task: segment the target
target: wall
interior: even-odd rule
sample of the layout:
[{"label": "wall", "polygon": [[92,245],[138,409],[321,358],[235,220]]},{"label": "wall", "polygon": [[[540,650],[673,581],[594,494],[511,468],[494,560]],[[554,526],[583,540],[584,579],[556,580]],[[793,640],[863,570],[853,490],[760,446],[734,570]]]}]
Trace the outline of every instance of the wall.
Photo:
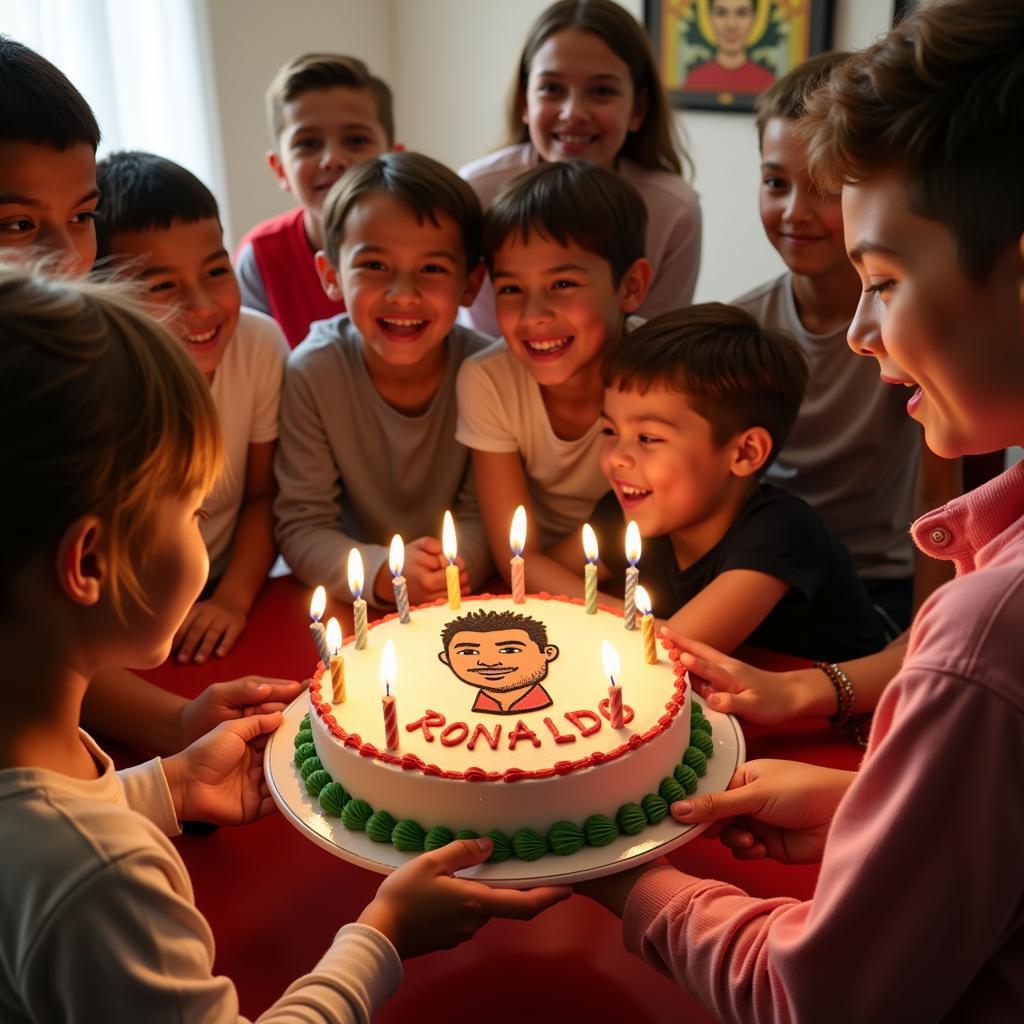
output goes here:
[{"label": "wall", "polygon": [[[275,69],[291,56],[309,49],[333,49],[362,56],[375,71],[391,83],[395,93],[398,139],[455,167],[497,146],[503,133],[502,111],[510,76],[528,27],[550,0],[290,0],[208,0],[218,113],[223,129],[230,218],[236,236],[260,219],[286,208],[289,199],[278,192],[262,162],[267,143],[262,110],[262,92]],[[692,111],[681,119],[696,166],[695,185],[701,195],[704,218],[704,250],[697,299],[729,299],[778,272],[782,264],[763,236],[757,214],[758,155],[752,115]],[[837,0],[834,22],[834,46],[850,48],[865,46],[890,23],[892,0]],[[620,0],[635,16],[642,16],[643,0]]]}]

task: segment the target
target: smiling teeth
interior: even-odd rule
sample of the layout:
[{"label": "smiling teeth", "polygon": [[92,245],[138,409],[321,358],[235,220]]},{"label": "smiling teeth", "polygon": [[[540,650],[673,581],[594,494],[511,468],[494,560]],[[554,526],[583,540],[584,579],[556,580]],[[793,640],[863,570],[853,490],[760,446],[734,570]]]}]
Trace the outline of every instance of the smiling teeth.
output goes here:
[{"label": "smiling teeth", "polygon": [[384,323],[391,326],[402,327],[417,327],[426,322],[418,319],[381,318]]},{"label": "smiling teeth", "polygon": [[579,135],[561,134],[556,137],[562,142],[571,145],[581,145],[586,144],[592,141],[592,136],[588,135]]},{"label": "smiling teeth", "polygon": [[652,492],[649,490],[637,488],[629,485],[621,484],[620,487],[623,495],[629,497],[644,496]]},{"label": "smiling teeth", "polygon": [[186,339],[189,343],[198,344],[204,343],[211,340],[215,335],[217,331],[217,327],[207,332],[199,334],[187,334]]},{"label": "smiling teeth", "polygon": [[563,338],[544,340],[530,340],[525,343],[531,351],[542,353],[548,353],[557,351],[565,347],[570,341],[571,337],[563,337]]}]

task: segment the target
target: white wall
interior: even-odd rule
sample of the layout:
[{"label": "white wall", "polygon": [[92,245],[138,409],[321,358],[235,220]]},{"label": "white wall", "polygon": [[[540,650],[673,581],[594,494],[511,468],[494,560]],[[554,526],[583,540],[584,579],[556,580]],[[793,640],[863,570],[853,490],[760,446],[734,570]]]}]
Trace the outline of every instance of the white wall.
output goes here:
[{"label": "white wall", "polygon": [[[261,96],[272,74],[286,59],[313,48],[360,55],[395,91],[398,140],[456,167],[497,146],[503,134],[502,111],[512,71],[528,27],[550,0],[289,0],[208,0],[218,113],[223,132],[230,221],[236,237],[257,221],[288,207],[288,199],[277,190],[262,162],[267,143]],[[688,111],[681,121],[696,165],[695,185],[701,195],[704,218],[704,247],[697,299],[729,299],[778,272],[782,264],[764,238],[757,215],[758,153],[751,114]],[[869,43],[890,24],[892,0],[837,0],[833,40],[836,47],[857,48]],[[636,17],[642,17],[643,0],[620,0]]]}]

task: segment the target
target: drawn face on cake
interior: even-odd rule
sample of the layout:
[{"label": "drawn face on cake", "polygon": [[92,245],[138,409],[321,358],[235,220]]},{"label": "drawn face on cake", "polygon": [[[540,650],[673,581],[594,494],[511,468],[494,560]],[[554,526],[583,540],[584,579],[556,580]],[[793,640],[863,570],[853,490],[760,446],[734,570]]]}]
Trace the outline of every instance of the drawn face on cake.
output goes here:
[{"label": "drawn face on cake", "polygon": [[449,667],[459,680],[479,690],[473,711],[500,714],[518,714],[551,706],[552,700],[541,683],[547,677],[549,664],[558,656],[558,647],[548,643],[545,625],[531,617],[512,612],[476,611],[449,622],[441,634],[443,649],[438,655],[440,661]]}]

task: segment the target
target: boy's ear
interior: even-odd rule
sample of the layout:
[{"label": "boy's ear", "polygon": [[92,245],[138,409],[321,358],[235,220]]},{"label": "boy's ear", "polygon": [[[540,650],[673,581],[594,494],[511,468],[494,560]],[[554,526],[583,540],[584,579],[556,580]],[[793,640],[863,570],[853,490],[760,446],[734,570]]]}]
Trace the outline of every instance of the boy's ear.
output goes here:
[{"label": "boy's ear", "polygon": [[623,313],[632,314],[641,306],[647,295],[652,279],[652,264],[645,258],[638,258],[625,272],[619,286],[620,308]]},{"label": "boy's ear", "polygon": [[465,288],[460,299],[460,305],[466,307],[471,306],[475,300],[484,280],[486,273],[486,266],[482,260],[475,268],[467,273]]},{"label": "boy's ear", "polygon": [[628,131],[633,132],[638,131],[646,118],[649,108],[650,97],[649,90],[645,88],[638,92],[635,99],[633,112],[628,125]]},{"label": "boy's ear", "polygon": [[770,433],[763,427],[755,426],[746,429],[737,434],[732,441],[733,451],[730,470],[735,476],[744,478],[756,475],[771,455],[773,447]]},{"label": "boy's ear", "polygon": [[290,192],[291,190],[284,169],[283,163],[279,155],[276,150],[268,150],[266,153],[266,161],[274,176],[278,185],[282,190]]},{"label": "boy's ear", "polygon": [[315,267],[323,288],[328,297],[335,301],[344,301],[338,271],[324,250],[319,250],[315,255]]},{"label": "boy's ear", "polygon": [[82,516],[69,526],[62,537],[57,550],[57,571],[59,584],[65,593],[77,604],[88,606],[97,604],[108,576],[109,562],[103,528],[99,519],[95,515]]}]

